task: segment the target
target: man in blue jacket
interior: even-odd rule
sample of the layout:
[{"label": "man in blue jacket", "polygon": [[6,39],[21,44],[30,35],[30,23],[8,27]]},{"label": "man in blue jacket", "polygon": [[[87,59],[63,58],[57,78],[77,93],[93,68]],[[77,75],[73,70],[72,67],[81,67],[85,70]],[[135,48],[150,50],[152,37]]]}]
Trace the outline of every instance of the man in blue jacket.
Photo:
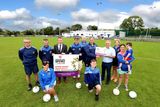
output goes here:
[{"label": "man in blue jacket", "polygon": [[92,59],[90,65],[90,67],[86,67],[84,78],[85,83],[88,84],[88,88],[89,92],[92,92],[93,90],[94,87],[96,90],[95,96],[95,100],[98,101],[99,99],[99,94],[101,90],[101,80],[100,71],[96,66],[97,64],[95,59]]},{"label": "man in blue jacket", "polygon": [[81,42],[80,41],[81,49],[82,57],[82,61],[85,62],[85,54],[84,47],[89,43],[86,41],[86,37],[83,36]]},{"label": "man in blue jacket", "polygon": [[89,43],[84,47],[85,57],[85,62],[84,62],[86,67],[88,67],[89,66],[92,59],[96,59],[96,57],[95,50],[97,46],[94,42],[94,38],[92,37],[91,36]]},{"label": "man in blue jacket", "polygon": [[39,50],[39,57],[43,63],[43,61],[49,61],[49,67],[52,68],[53,68],[53,58],[52,54],[53,52],[53,48],[50,46],[49,45],[48,39],[43,39],[44,46],[40,48],[42,49]]},{"label": "man in blue jacket", "polygon": [[35,76],[36,84],[37,85],[39,85],[38,78],[38,73],[37,75],[38,71],[37,58],[38,53],[37,50],[37,49],[31,46],[31,40],[27,38],[23,40],[24,44],[24,47],[20,49],[18,55],[19,53],[19,57],[22,62],[23,62],[24,68],[26,75],[26,79],[28,83],[28,91],[31,91],[32,89],[31,79],[30,77],[32,73],[33,72]]},{"label": "man in blue jacket", "polygon": [[[69,48],[68,53],[70,54],[74,54],[79,55],[79,59],[78,68],[78,77],[77,75],[78,79],[80,78],[80,74],[82,67],[82,48],[79,42],[80,37],[79,36],[75,36],[74,38],[74,42]],[[73,78],[76,78],[74,75]]]},{"label": "man in blue jacket", "polygon": [[43,91],[44,92],[48,94],[49,94],[54,97],[55,102],[58,102],[59,100],[54,88],[56,84],[56,76],[53,69],[51,68],[49,68],[49,61],[43,61],[43,69],[40,70],[39,75],[39,79],[41,87]]}]

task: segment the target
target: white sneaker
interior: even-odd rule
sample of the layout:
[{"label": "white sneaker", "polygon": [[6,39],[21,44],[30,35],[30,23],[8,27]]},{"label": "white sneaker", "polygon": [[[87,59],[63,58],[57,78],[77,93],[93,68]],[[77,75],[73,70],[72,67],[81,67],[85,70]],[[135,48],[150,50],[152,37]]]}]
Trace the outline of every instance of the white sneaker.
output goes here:
[{"label": "white sneaker", "polygon": [[57,94],[55,97],[54,95],[54,101],[57,102],[59,101]]},{"label": "white sneaker", "polygon": [[76,77],[77,76],[73,76],[74,80]]},{"label": "white sneaker", "polygon": [[125,88],[126,91],[128,91],[128,88]]},{"label": "white sneaker", "polygon": [[88,84],[85,84],[86,87],[88,87]]},{"label": "white sneaker", "polygon": [[128,91],[128,86],[125,86],[125,90]]},{"label": "white sneaker", "polygon": [[89,90],[90,93],[94,92],[93,91],[93,89]]},{"label": "white sneaker", "polygon": [[119,89],[118,85],[115,89]]},{"label": "white sneaker", "polygon": [[77,77],[80,78],[80,74],[79,73]]}]

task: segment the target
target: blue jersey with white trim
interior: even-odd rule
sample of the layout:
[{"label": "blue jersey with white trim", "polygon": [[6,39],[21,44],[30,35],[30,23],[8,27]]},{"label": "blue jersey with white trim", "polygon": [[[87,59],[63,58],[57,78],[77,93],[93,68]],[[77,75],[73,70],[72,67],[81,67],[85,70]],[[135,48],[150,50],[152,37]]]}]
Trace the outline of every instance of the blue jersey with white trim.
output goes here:
[{"label": "blue jersey with white trim", "polygon": [[50,86],[48,87],[53,87],[56,80],[56,76],[54,70],[52,68],[48,68],[47,72],[46,70],[45,72],[42,68],[40,71],[38,75],[39,76],[39,80],[42,90],[45,90],[45,86],[48,85]]},{"label": "blue jersey with white trim", "polygon": [[39,58],[43,61],[52,61],[53,60],[52,51],[53,53],[53,48],[49,46],[46,47],[45,46],[41,47],[41,49],[39,51]]},{"label": "blue jersey with white trim", "polygon": [[19,57],[22,61],[24,65],[32,65],[37,64],[37,56],[38,54],[37,49],[31,46],[32,47],[28,48],[24,47],[20,49],[18,53]]},{"label": "blue jersey with white trim", "polygon": [[81,46],[78,42],[78,44],[75,44],[75,43],[71,45],[69,49],[69,53],[76,54],[80,54],[81,52]]},{"label": "blue jersey with white trim", "polygon": [[100,72],[99,68],[95,67],[97,68],[86,67],[85,73],[83,74],[85,74],[84,79],[85,83],[88,84],[94,84],[95,82],[95,81],[99,83],[100,85],[101,83],[101,79]]}]

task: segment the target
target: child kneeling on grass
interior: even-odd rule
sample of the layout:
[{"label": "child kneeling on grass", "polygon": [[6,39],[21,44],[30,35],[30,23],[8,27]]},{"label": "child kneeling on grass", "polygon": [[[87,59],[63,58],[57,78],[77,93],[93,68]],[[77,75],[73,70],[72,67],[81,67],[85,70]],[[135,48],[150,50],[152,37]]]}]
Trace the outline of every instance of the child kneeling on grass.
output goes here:
[{"label": "child kneeling on grass", "polygon": [[57,95],[55,91],[56,80],[56,76],[53,69],[51,68],[49,68],[49,61],[43,61],[43,68],[44,69],[40,70],[39,75],[39,79],[41,87],[43,91],[44,92],[51,95],[52,96],[54,96],[55,103],[56,102],[60,101],[59,100]]},{"label": "child kneeling on grass", "polygon": [[92,59],[89,67],[86,67],[84,79],[85,83],[88,84],[88,88],[89,92],[92,92],[94,87],[96,91],[95,96],[95,100],[98,101],[99,99],[99,94],[101,90],[101,82],[100,71],[96,66],[97,64],[95,59]]}]

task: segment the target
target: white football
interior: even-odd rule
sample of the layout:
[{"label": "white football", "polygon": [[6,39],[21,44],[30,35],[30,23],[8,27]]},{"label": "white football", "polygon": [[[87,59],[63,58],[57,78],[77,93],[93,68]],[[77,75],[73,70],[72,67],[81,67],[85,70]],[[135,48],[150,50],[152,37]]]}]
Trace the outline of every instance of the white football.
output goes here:
[{"label": "white football", "polygon": [[136,98],[137,97],[137,93],[134,91],[130,91],[129,93],[129,97],[132,98]]},{"label": "white football", "polygon": [[81,87],[81,83],[79,82],[77,83],[76,84],[76,88],[80,89]]},{"label": "white football", "polygon": [[40,89],[39,86],[35,86],[35,88],[34,86],[32,90],[33,92],[34,93],[38,93]]},{"label": "white football", "polygon": [[121,93],[120,92],[119,89],[115,88],[113,90],[113,94],[117,96]]},{"label": "white football", "polygon": [[45,94],[43,97],[43,101],[46,102],[50,101],[51,97],[50,94]]}]

